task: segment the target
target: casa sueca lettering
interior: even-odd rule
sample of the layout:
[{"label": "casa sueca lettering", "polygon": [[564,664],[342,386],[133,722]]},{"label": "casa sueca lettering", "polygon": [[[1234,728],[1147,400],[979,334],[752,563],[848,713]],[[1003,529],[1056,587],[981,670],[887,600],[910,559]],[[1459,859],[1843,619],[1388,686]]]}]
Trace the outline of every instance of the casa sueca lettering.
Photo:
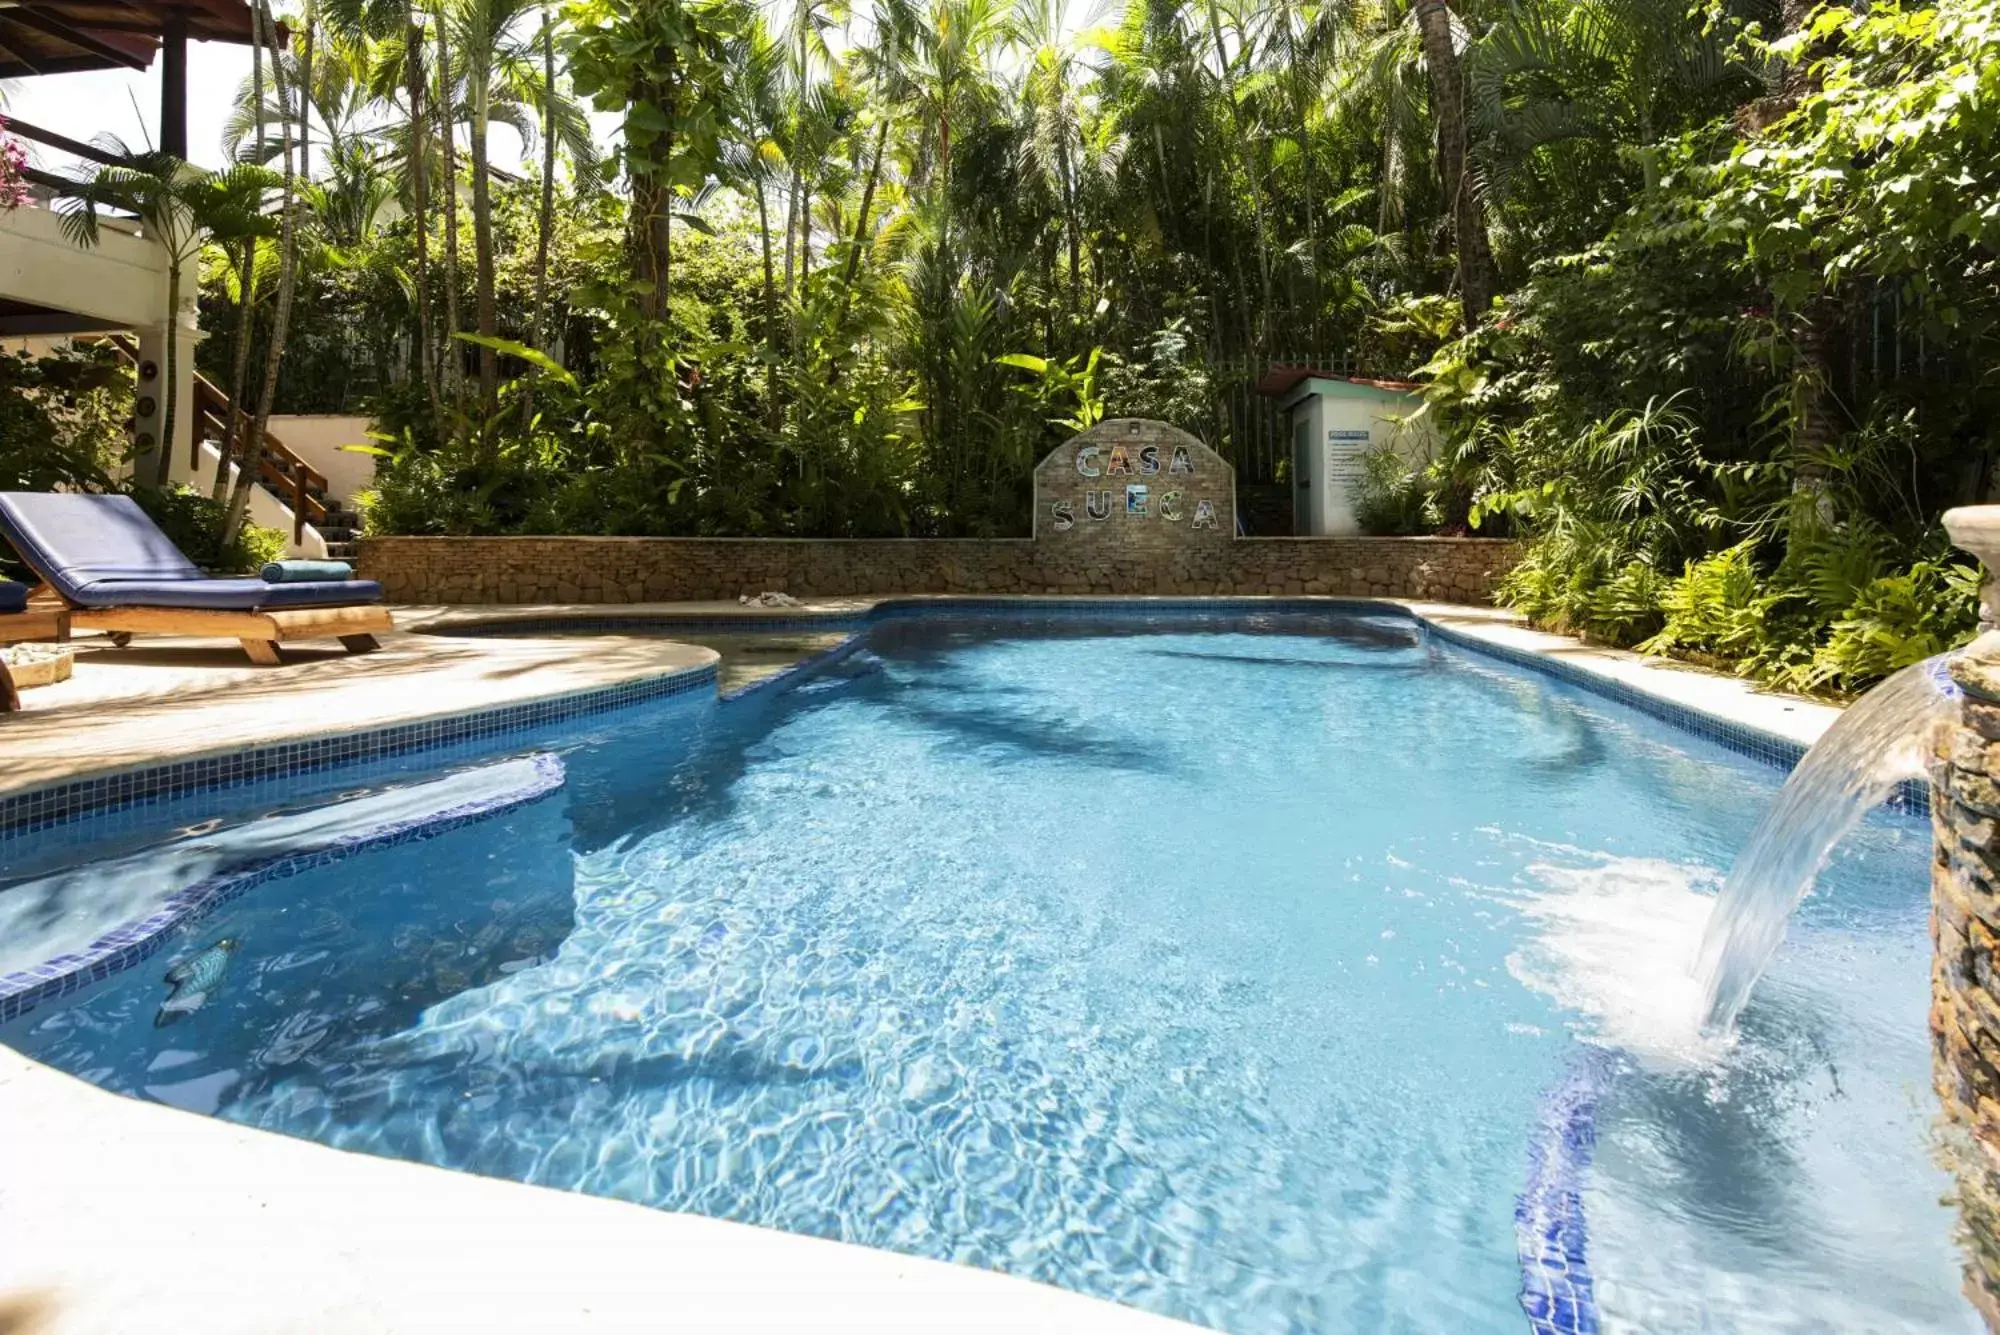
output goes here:
[{"label": "casa sueca lettering", "polygon": [[[1118,511],[1128,520],[1158,520],[1170,523],[1188,522],[1194,531],[1220,527],[1213,501],[1204,499],[1194,502],[1191,514],[1184,503],[1184,492],[1172,485],[1175,480],[1194,477],[1196,470],[1192,453],[1185,444],[1175,444],[1163,464],[1160,446],[1149,444],[1134,448],[1123,443],[1082,445],[1075,451],[1074,466],[1078,477],[1105,485],[1085,487],[1082,498],[1082,515],[1085,522],[1106,522]],[[1072,498],[1056,498],[1048,504],[1053,531],[1066,532],[1078,525],[1078,507]],[[1119,502],[1118,487],[1109,484],[1111,478],[1157,478],[1163,475],[1168,481],[1156,495],[1153,482],[1124,481],[1122,506]]]}]

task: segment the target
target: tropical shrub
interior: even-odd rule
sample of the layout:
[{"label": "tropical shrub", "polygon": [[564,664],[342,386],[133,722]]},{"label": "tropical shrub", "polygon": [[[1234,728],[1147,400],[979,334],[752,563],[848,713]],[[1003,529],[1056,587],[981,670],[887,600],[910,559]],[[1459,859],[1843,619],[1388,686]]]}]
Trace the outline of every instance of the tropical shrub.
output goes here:
[{"label": "tropical shrub", "polygon": [[222,540],[225,504],[182,484],[163,488],[134,487],[129,492],[169,539],[195,564],[217,574],[248,574],[283,556],[288,544],[284,532],[246,523],[229,543]]}]

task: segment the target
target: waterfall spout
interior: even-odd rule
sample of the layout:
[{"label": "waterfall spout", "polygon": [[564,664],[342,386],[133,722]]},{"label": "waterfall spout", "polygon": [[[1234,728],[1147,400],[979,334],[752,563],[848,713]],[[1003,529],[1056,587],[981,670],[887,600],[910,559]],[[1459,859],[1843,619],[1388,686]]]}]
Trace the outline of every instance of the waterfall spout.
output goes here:
[{"label": "waterfall spout", "polygon": [[1711,1033],[1727,1033],[1782,939],[1792,911],[1805,896],[1836,844],[1902,781],[1922,774],[1931,727],[1958,693],[1945,670],[1949,655],[1940,655],[1894,673],[1848,708],[1799,762],[1734,863],[1705,931],[1695,969],[1705,997],[1705,1029]]}]

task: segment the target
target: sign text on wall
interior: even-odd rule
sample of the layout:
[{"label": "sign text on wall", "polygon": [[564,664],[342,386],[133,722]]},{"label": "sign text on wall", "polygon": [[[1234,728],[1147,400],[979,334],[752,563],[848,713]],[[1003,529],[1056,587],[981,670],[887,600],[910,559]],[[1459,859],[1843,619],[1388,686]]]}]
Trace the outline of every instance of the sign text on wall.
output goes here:
[{"label": "sign text on wall", "polygon": [[[1160,445],[1091,444],[1077,448],[1073,464],[1078,475],[1088,480],[1166,476],[1167,480],[1155,499],[1153,482],[1125,481],[1121,507],[1117,486],[1085,487],[1081,510],[1086,521],[1106,521],[1119,509],[1129,519],[1158,518],[1171,524],[1187,519],[1193,529],[1214,529],[1219,526],[1213,501],[1197,499],[1190,510],[1183,503],[1183,491],[1173,485],[1176,479],[1192,478],[1196,471],[1193,455],[1185,445],[1174,445],[1163,467]],[[1055,532],[1067,531],[1078,523],[1076,502],[1069,498],[1057,498],[1050,503],[1050,515]]]}]

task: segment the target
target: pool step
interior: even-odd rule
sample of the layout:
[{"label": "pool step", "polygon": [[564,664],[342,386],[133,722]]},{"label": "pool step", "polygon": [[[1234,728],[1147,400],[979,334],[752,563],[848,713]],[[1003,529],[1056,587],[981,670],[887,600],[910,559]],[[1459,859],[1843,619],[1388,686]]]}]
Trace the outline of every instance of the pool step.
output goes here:
[{"label": "pool step", "polygon": [[0,1023],[127,968],[154,954],[175,930],[260,884],[392,843],[428,838],[552,795],[565,784],[564,764],[553,755],[535,753],[296,812],[242,820],[112,859],[76,866],[0,889]]}]

